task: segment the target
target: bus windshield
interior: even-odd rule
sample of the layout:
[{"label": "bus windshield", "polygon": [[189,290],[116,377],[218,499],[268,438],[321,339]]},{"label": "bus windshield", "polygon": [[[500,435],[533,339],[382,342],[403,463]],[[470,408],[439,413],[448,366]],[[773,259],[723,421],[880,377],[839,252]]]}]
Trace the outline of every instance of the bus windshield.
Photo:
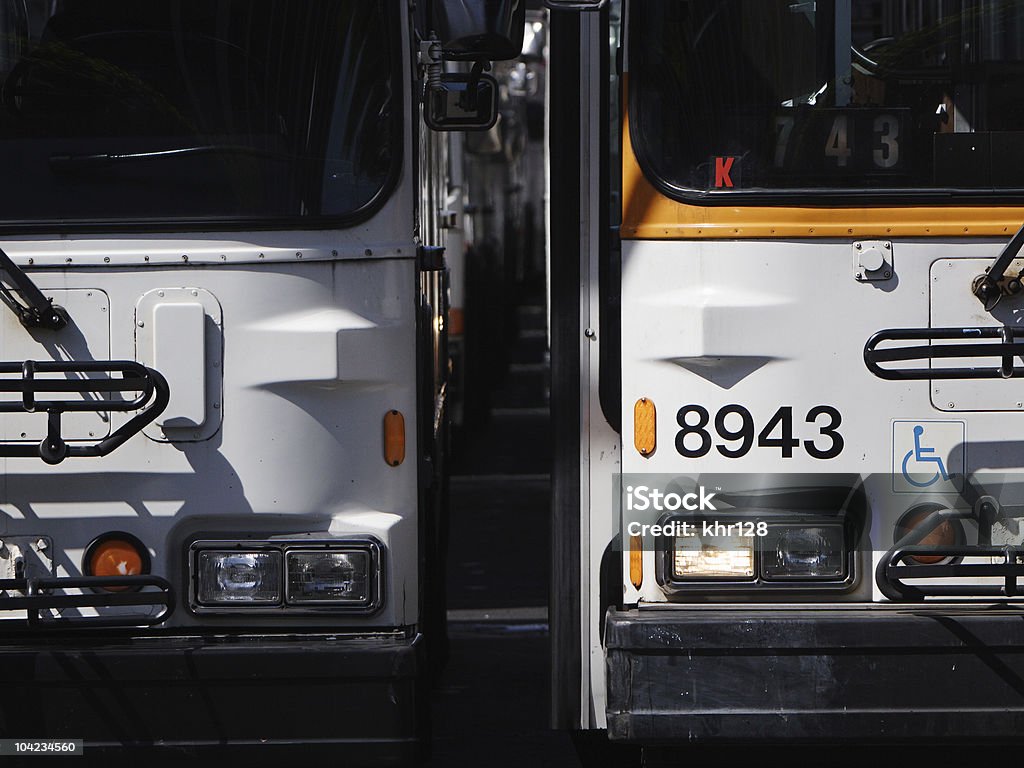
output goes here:
[{"label": "bus windshield", "polygon": [[632,142],[645,171],[668,192],[685,198],[694,194],[838,189],[844,193],[907,192],[915,196],[940,191],[968,194],[1024,192],[1024,22],[1024,3],[1005,0],[645,0],[629,5],[630,110]]},{"label": "bus windshield", "polygon": [[330,220],[354,219],[381,196],[399,156],[401,98],[391,79],[401,69],[393,63],[395,33],[387,27],[383,2],[360,0],[145,0],[1,0],[0,5],[0,222],[62,227],[80,222],[120,222]]}]

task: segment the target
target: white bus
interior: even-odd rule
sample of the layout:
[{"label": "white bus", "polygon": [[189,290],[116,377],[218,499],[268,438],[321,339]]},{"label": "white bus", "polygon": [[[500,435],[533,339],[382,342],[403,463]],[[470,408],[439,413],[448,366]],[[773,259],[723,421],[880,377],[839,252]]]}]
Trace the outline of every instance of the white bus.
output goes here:
[{"label": "white bus", "polygon": [[552,416],[557,426],[552,614],[555,724],[649,749],[732,743],[1008,742],[1020,739],[1023,631],[1018,581],[1024,572],[1021,307],[1024,129],[1024,18],[1020,2],[870,0],[625,0],[613,3],[551,1]]},{"label": "white bus", "polygon": [[[86,748],[325,747],[346,765],[389,765],[411,760],[422,740],[424,683],[444,651],[443,569],[447,355],[443,218],[447,132],[493,123],[497,88],[480,70],[486,60],[519,55],[524,9],[520,3],[404,2],[182,0],[10,0],[0,5],[0,154],[5,182],[0,190],[0,377],[0,681],[0,738],[42,740],[83,739]],[[447,58],[474,62],[474,72],[460,79],[443,74]]]}]

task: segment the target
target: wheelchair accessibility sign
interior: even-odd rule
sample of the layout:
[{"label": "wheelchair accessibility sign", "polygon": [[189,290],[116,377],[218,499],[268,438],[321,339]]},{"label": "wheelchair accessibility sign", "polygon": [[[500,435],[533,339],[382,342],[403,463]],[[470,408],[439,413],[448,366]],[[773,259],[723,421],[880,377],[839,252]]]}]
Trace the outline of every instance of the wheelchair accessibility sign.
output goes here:
[{"label": "wheelchair accessibility sign", "polygon": [[965,470],[966,426],[963,421],[893,421],[893,491],[897,493],[946,493],[959,490]]}]

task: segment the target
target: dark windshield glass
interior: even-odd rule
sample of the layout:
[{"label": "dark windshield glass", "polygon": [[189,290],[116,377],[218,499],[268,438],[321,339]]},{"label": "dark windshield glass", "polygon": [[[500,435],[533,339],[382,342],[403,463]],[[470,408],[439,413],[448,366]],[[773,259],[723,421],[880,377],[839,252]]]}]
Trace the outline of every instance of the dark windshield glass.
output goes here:
[{"label": "dark windshield glass", "polygon": [[367,205],[384,187],[398,154],[400,99],[392,83],[394,47],[381,2],[357,0],[0,0],[0,173],[0,221],[39,221],[43,222],[344,217]]},{"label": "dark windshield glass", "polygon": [[1024,3],[1013,0],[644,0],[630,4],[631,133],[645,171],[680,192],[813,189],[958,190],[972,192],[1024,190]]}]

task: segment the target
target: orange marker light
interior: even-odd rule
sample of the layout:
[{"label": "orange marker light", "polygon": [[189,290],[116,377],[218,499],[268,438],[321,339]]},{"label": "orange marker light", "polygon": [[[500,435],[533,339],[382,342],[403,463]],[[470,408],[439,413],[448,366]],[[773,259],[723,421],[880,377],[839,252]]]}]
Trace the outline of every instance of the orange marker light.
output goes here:
[{"label": "orange marker light", "polygon": [[[113,577],[133,576],[149,573],[149,557],[140,542],[132,537],[121,538],[114,533],[90,546],[87,551],[83,569],[86,576]],[[115,586],[103,588],[107,591],[122,591],[130,587]]]},{"label": "orange marker light", "polygon": [[629,567],[630,581],[636,589],[640,589],[643,581],[643,541],[641,536],[630,536],[629,549]]},{"label": "orange marker light", "polygon": [[650,457],[656,451],[656,409],[654,403],[647,398],[641,398],[635,402],[634,411],[634,443],[637,450],[643,457]]},{"label": "orange marker light", "polygon": [[398,410],[391,410],[384,416],[384,458],[389,466],[398,466],[404,461],[406,440],[404,416]]},{"label": "orange marker light", "polygon": [[464,333],[465,323],[464,312],[462,308],[452,307],[449,310],[449,315],[448,330],[450,335],[461,335]]},{"label": "orange marker light", "polygon": [[[947,518],[922,538],[918,544],[923,546],[946,547],[958,545],[962,536],[962,529],[958,529],[960,524]],[[901,539],[925,521],[933,512],[933,508],[928,508],[907,515],[897,524],[896,541]],[[947,557],[940,555],[914,555],[908,559],[921,564],[935,564],[943,562]]]}]

